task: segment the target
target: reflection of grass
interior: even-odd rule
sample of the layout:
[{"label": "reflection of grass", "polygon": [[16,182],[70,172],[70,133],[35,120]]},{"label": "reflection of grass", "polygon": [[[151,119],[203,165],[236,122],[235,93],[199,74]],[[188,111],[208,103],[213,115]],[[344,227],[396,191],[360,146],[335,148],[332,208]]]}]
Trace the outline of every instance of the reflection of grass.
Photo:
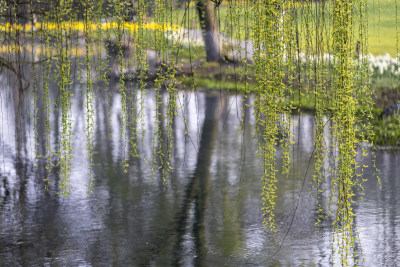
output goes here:
[{"label": "reflection of grass", "polygon": [[400,143],[400,130],[399,126],[400,122],[400,115],[393,115],[385,118],[379,118],[378,113],[372,123],[373,131],[374,133],[373,142],[378,145],[393,146],[398,146]]},{"label": "reflection of grass", "polygon": [[[221,90],[225,90],[236,93],[243,93],[246,91],[250,93],[254,93],[257,89],[257,85],[253,83],[249,83],[246,87],[245,84],[241,82],[236,82],[232,80],[225,80],[227,79],[218,80],[214,78],[206,77],[200,77],[196,76],[194,77],[182,77],[180,80],[182,84],[190,88],[193,88],[193,81],[195,85],[194,89]],[[303,94],[303,93],[299,96],[298,90],[294,90],[296,91],[293,95],[290,101],[290,105],[294,112],[299,110],[304,111],[315,111],[315,103],[314,98],[312,94]],[[286,104],[289,105],[289,102]]]},{"label": "reflection of grass", "polygon": [[[242,92],[244,92],[245,88],[244,84],[233,81],[221,80],[217,80],[213,78],[189,77],[183,77],[181,80],[183,84],[187,86],[192,87],[194,81],[195,87],[196,89],[223,90]],[[255,90],[256,86],[255,84],[249,84],[247,87],[248,90],[253,91]]]},{"label": "reflection of grass", "polygon": [[[385,117],[379,117],[383,109],[377,108],[373,109],[374,117],[372,123],[372,130],[375,136],[367,136],[374,144],[386,146],[398,146],[400,142],[400,130],[399,126],[400,122],[400,116],[396,115]],[[245,88],[243,83],[237,83],[233,81],[225,80],[220,81],[213,78],[191,77],[183,77],[181,80],[182,84],[191,88],[194,80],[196,86],[195,89],[221,90],[226,90],[235,93],[243,93]],[[299,94],[298,90],[296,90],[291,99],[291,108],[294,113],[300,110],[304,112],[315,112],[315,99],[312,93]],[[257,88],[256,84],[248,84],[247,89],[250,93],[254,93]],[[326,113],[330,115],[331,109],[328,103],[326,103]],[[361,107],[357,107],[357,110],[361,110]]]}]

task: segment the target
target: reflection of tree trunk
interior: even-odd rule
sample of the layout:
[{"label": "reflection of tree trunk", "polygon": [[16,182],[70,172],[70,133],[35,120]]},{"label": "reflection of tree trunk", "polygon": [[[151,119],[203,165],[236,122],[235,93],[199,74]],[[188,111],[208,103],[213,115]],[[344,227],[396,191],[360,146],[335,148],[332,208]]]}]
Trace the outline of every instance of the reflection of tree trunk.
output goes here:
[{"label": "reflection of tree trunk", "polygon": [[243,101],[243,115],[242,119],[244,124],[246,123],[244,122],[249,122],[250,120],[251,111],[250,108],[250,96],[247,94],[246,94]]},{"label": "reflection of tree trunk", "polygon": [[205,253],[204,242],[205,244],[204,225],[204,215],[209,188],[210,168],[212,155],[216,140],[218,131],[218,125],[222,112],[225,101],[220,98],[219,94],[206,97],[206,112],[201,137],[196,168],[186,189],[186,193],[183,200],[183,205],[170,226],[162,229],[163,233],[154,233],[154,238],[149,243],[156,245],[147,251],[148,258],[143,259],[143,261],[139,262],[138,266],[148,266],[154,259],[159,252],[170,242],[171,232],[177,232],[177,240],[174,250],[176,254],[174,256],[174,265],[180,266],[182,244],[188,220],[189,211],[192,206],[191,203],[194,203],[194,212],[195,216],[193,226],[193,231],[195,235],[195,248],[198,256],[194,265],[202,265],[202,257]]},{"label": "reflection of tree trunk", "polygon": [[225,101],[221,101],[220,96],[206,96],[206,112],[201,136],[196,168],[191,181],[187,187],[185,197],[183,201],[183,205],[182,210],[178,217],[177,228],[178,233],[176,254],[175,257],[175,264],[179,265],[183,238],[184,237],[188,214],[190,209],[190,204],[194,201],[195,207],[193,230],[195,237],[195,247],[197,256],[195,262],[195,266],[202,266],[203,255],[206,255],[204,244],[205,244],[204,225],[204,215],[209,188],[210,168],[212,155],[216,140],[218,131],[218,125]]},{"label": "reflection of tree trunk", "polygon": [[46,116],[50,116],[46,113],[46,109],[44,101],[45,101],[43,97],[44,93],[43,91],[39,91],[38,94],[38,98],[36,102],[36,107],[37,111],[36,116],[37,116],[36,121],[37,119],[36,126],[36,131],[37,133],[35,137],[37,141],[36,151],[37,151],[38,156],[42,156],[42,159],[45,159],[47,154],[46,148],[46,144],[48,135],[46,127],[46,122],[49,118]]},{"label": "reflection of tree trunk", "polygon": [[169,142],[168,138],[167,129],[165,123],[165,115],[166,113],[164,108],[165,96],[166,91],[161,91],[163,92],[159,92],[160,96],[156,101],[157,108],[156,109],[157,115],[156,113],[157,119],[157,131],[159,131],[159,135],[158,146],[155,156],[159,167],[161,177],[165,178],[167,171],[169,158],[168,143]]},{"label": "reflection of tree trunk", "polygon": [[[10,86],[13,88],[14,111],[15,121],[15,134],[16,148],[17,158],[22,156],[22,150],[25,140],[25,123],[24,119],[25,115],[23,112],[25,91],[27,91],[29,85],[28,81],[31,77],[29,72],[31,66],[26,64],[22,63],[26,58],[26,53],[20,53],[23,51],[19,51],[14,55],[10,56],[16,63],[11,65],[13,65],[14,69],[9,79]],[[27,81],[27,85],[23,83],[23,80]]]},{"label": "reflection of tree trunk", "polygon": [[22,89],[15,85],[14,90],[14,105],[15,127],[15,135],[16,153],[16,157],[19,161],[20,160],[22,156],[22,149],[24,142],[24,131],[25,129],[23,119],[23,114],[22,110],[23,106],[23,94]]},{"label": "reflection of tree trunk", "polygon": [[214,3],[209,0],[197,0],[197,9],[199,16],[200,24],[205,44],[206,54],[206,60],[209,62],[216,62],[221,58],[219,36],[218,27],[215,20],[214,11]]},{"label": "reflection of tree trunk", "polygon": [[[14,117],[14,125],[15,145],[16,153],[15,157],[14,166],[15,172],[19,187],[18,191],[14,191],[18,194],[18,202],[21,207],[25,207],[27,198],[26,194],[26,190],[28,181],[28,167],[26,162],[24,162],[23,155],[23,148],[26,147],[25,132],[26,127],[24,119],[23,106],[24,98],[23,89],[17,85],[14,85],[13,90]],[[22,236],[26,236],[25,230],[26,230],[24,222],[19,226],[22,232]]]},{"label": "reflection of tree trunk", "polygon": [[128,115],[129,127],[128,127],[129,149],[129,159],[130,165],[134,166],[133,170],[137,171],[137,176],[139,180],[143,176],[139,174],[141,169],[141,163],[140,156],[141,154],[139,150],[138,124],[139,117],[138,116],[138,109],[137,96],[138,92],[133,92],[137,89],[133,89],[128,91],[129,100],[127,105]]}]

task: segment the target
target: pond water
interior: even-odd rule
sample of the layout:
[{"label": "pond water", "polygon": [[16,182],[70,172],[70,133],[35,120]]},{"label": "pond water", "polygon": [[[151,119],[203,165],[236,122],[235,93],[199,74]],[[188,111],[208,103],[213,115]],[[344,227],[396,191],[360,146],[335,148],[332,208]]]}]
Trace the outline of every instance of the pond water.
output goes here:
[{"label": "pond water", "polygon": [[[125,174],[122,165],[125,142],[119,132],[121,125],[121,106],[117,83],[111,85],[110,116],[107,115],[107,97],[101,92],[95,98],[95,124],[93,166],[94,192],[88,195],[84,185],[88,183],[88,156],[84,148],[86,144],[84,112],[80,86],[76,84],[72,108],[73,154],[70,182],[73,189],[69,198],[63,198],[58,192],[57,175],[53,173],[50,177],[53,184],[48,191],[44,190],[42,162],[35,166],[35,146],[40,153],[46,139],[43,122],[37,123],[38,140],[35,144],[35,129],[32,117],[32,97],[26,94],[19,109],[14,107],[13,89],[8,87],[3,76],[1,85],[0,170],[0,266],[281,266],[327,266],[331,260],[332,238],[329,216],[322,222],[319,228],[315,229],[316,200],[310,193],[312,168],[308,168],[313,151],[314,121],[312,115],[293,116],[292,132],[296,135],[293,147],[292,173],[289,177],[279,176],[276,212],[277,231],[273,233],[263,229],[261,209],[261,182],[262,168],[256,152],[257,146],[254,129],[254,119],[248,115],[242,116],[243,99],[240,95],[202,90],[191,92],[182,90],[179,94],[180,108],[173,127],[172,172],[164,183],[158,172],[152,173],[153,137],[157,118],[165,122],[164,116],[155,114],[155,91],[137,92],[135,102],[145,101],[144,117],[138,119],[138,130],[141,137],[138,158],[126,157],[130,165]],[[363,202],[354,206],[361,244],[355,246],[357,254],[363,249],[364,266],[394,266],[400,264],[400,153],[379,149],[376,153],[376,162],[383,183],[379,189],[372,167],[366,170]],[[53,146],[57,145],[57,131],[51,131]],[[55,126],[59,118],[54,113],[49,119]],[[252,113],[251,97],[248,101],[247,115]],[[163,91],[160,100],[166,103],[168,95]],[[328,193],[320,201],[326,206]],[[242,118],[244,122],[244,131],[239,130]],[[365,162],[372,166],[372,158],[366,158]],[[189,133],[185,135],[185,119]],[[329,184],[324,187],[329,192]]]}]

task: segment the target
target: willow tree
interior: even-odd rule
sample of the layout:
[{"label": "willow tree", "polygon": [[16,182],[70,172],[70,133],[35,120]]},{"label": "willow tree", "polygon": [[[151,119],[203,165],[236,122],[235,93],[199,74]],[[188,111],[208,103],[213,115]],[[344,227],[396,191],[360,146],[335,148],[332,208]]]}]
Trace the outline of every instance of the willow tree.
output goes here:
[{"label": "willow tree", "polygon": [[[290,166],[293,138],[290,116],[293,110],[301,110],[302,96],[312,94],[315,104],[315,131],[313,187],[318,200],[323,183],[330,181],[330,200],[327,213],[321,205],[317,215],[319,221],[325,213],[334,217],[333,248],[337,248],[342,265],[347,265],[357,238],[353,207],[358,189],[362,189],[362,171],[365,167],[356,159],[369,153],[362,145],[359,153],[357,149],[363,143],[368,143],[365,132],[371,131],[368,121],[372,116],[372,90],[369,86],[367,32],[367,0],[298,1],[290,0],[227,1],[223,6],[220,1],[196,0],[195,4],[204,38],[207,61],[219,61],[221,57],[220,34],[216,11],[222,6],[228,10],[225,25],[231,36],[229,46],[240,59],[235,63],[244,84],[245,94],[254,98],[254,115],[259,146],[258,152],[264,169],[261,179],[263,222],[266,228],[276,230],[275,213],[278,172],[291,176]],[[110,66],[105,63],[109,57],[116,56],[120,74],[118,80],[121,99],[121,127],[111,131],[119,131],[123,145],[121,159],[124,170],[128,172],[130,162],[138,157],[138,148],[143,139],[144,117],[146,88],[152,86],[155,91],[154,127],[152,151],[153,155],[152,170],[159,170],[164,182],[168,184],[168,174],[174,166],[171,158],[174,121],[181,107],[178,94],[182,36],[173,34],[182,29],[182,25],[173,25],[177,15],[175,11],[181,4],[171,0],[137,1],[109,0],[93,1],[60,0],[39,2],[52,7],[39,9],[29,1],[1,1],[5,38],[23,33],[26,41],[23,45],[32,47],[32,58],[39,56],[41,72],[36,72],[37,65],[32,66],[33,77],[32,88],[36,117],[41,104],[46,122],[46,145],[37,157],[46,159],[47,173],[57,167],[61,181],[51,181],[49,174],[43,178],[47,189],[57,183],[61,194],[67,197],[70,192],[69,176],[71,168],[72,146],[71,141],[73,133],[71,127],[72,83],[78,70],[82,75],[78,76],[84,85],[84,111],[88,160],[92,162],[93,152],[94,114],[95,92],[103,89],[108,96]],[[52,80],[56,80],[57,104],[50,98],[49,87]],[[137,83],[137,90],[130,90],[124,85],[130,74]],[[89,168],[87,185],[88,193],[94,190],[95,181]],[[61,121],[51,125],[49,118],[52,112],[61,112]],[[53,144],[50,133],[53,127],[58,134],[58,144]],[[106,88],[95,88],[97,76],[107,84]],[[323,134],[328,127],[331,132],[329,146],[325,141]],[[78,51],[84,49],[82,65],[76,60]],[[277,161],[280,156],[284,161],[283,167],[279,170]],[[250,91],[247,84],[254,82],[256,90]],[[20,72],[11,64],[18,77]],[[115,50],[114,56],[105,52]],[[358,48],[356,58],[354,54],[356,44]],[[185,13],[191,8],[189,1]],[[147,83],[153,79],[153,86]],[[24,89],[17,85],[19,91]],[[282,152],[279,156],[278,146]]]}]

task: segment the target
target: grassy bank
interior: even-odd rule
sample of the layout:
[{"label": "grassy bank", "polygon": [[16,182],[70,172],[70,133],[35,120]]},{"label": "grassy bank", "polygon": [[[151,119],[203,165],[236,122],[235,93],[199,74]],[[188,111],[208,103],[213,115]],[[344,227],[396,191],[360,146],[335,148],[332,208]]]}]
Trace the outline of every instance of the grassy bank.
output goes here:
[{"label": "grassy bank", "polygon": [[[212,63],[202,63],[199,67],[194,69],[193,75],[180,77],[180,83],[186,88],[191,88],[197,90],[205,89],[210,90],[225,90],[234,93],[242,93],[246,92],[251,94],[257,90],[257,86],[254,77],[254,71],[251,67],[247,67],[248,78],[245,83],[243,77],[240,73],[245,73],[243,66],[238,66],[234,69],[231,65]],[[366,133],[367,137],[375,144],[382,146],[396,146],[400,145],[400,116],[395,113],[383,115],[383,110],[388,107],[392,106],[399,98],[399,94],[396,88],[380,87],[375,87],[374,99],[375,106],[372,111],[374,120],[370,121],[372,129],[372,133]],[[315,95],[313,90],[309,87],[313,83],[305,79],[301,87],[296,87],[293,92],[287,105],[295,112],[300,110],[303,112],[315,112]],[[325,104],[327,115],[333,111],[328,97]],[[357,110],[362,110],[361,105]]]},{"label": "grassy bank", "polygon": [[[387,53],[395,57],[398,51],[397,46],[398,38],[396,33],[397,31],[396,27],[400,24],[400,15],[396,15],[396,0],[368,0],[368,38],[369,52],[374,55],[383,55]],[[318,1],[311,4],[298,4],[297,10],[299,15],[299,20],[303,20],[299,29],[303,37],[310,32],[305,28],[315,29],[315,11],[317,6],[322,4]],[[195,6],[191,5],[188,9],[184,8],[176,9],[172,18],[173,23],[182,27],[199,29],[198,15]],[[237,25],[245,25],[243,16],[237,19],[240,20],[233,23],[228,16],[231,6],[224,2],[216,9],[216,15],[220,28],[223,33],[229,33],[232,24]],[[233,35],[236,37],[243,38],[246,36],[244,27],[234,29],[240,32]],[[247,23],[250,27],[252,23],[252,16],[250,15]],[[247,12],[244,10],[240,11],[231,9],[232,12]],[[329,24],[327,24],[328,30],[331,30]],[[324,7],[327,14],[329,10]],[[397,8],[400,9],[400,4],[399,2]],[[251,10],[248,10],[249,14],[251,14]],[[307,9],[311,9],[310,13]],[[309,14],[306,17],[305,13]]]}]

